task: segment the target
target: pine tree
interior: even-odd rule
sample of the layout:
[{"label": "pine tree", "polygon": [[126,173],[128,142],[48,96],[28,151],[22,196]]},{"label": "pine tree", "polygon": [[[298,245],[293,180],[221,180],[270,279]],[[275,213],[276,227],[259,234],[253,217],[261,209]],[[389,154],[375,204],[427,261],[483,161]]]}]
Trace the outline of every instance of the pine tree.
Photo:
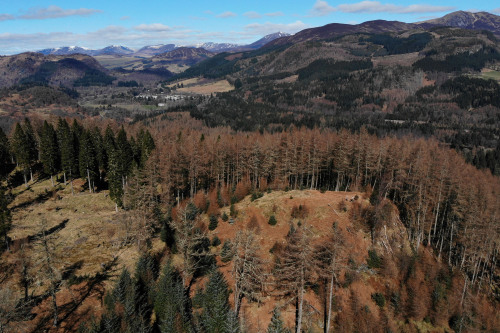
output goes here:
[{"label": "pine tree", "polygon": [[64,181],[65,186],[69,177],[71,183],[72,191],[73,192],[72,180],[74,176],[78,174],[78,167],[77,159],[78,161],[77,146],[76,148],[77,142],[76,135],[72,131],[68,123],[63,118],[59,118],[58,122],[57,131],[57,136],[60,153],[61,170],[63,171]]},{"label": "pine tree", "polygon": [[99,174],[99,182],[103,181],[103,175],[108,168],[108,158],[107,153],[104,142],[104,139],[98,127],[94,127],[91,133],[92,140],[94,144]]},{"label": "pine tree", "polygon": [[10,163],[9,142],[7,137],[1,128],[0,129],[0,178],[2,178],[6,176],[9,170]]},{"label": "pine tree", "polygon": [[44,121],[40,138],[40,161],[42,162],[45,173],[51,176],[52,187],[54,186],[53,175],[58,171],[59,161],[59,152],[57,140],[56,133],[52,125],[48,124],[47,121]]},{"label": "pine tree", "polygon": [[80,176],[83,178],[87,178],[90,193],[94,192],[94,185],[98,172],[98,168],[96,152],[92,138],[88,131],[83,131],[80,139],[79,162],[79,166]]},{"label": "pine tree", "polygon": [[25,136],[27,153],[28,160],[27,161],[28,167],[30,171],[30,178],[33,182],[33,173],[32,168],[34,164],[38,158],[38,143],[36,139],[35,133],[31,124],[28,118],[25,118],[23,128]]},{"label": "pine tree", "polygon": [[230,309],[228,300],[229,294],[228,286],[222,273],[215,269],[211,273],[208,280],[203,297],[203,312],[201,316],[202,325],[207,333],[221,333],[226,332],[226,324],[228,313]]},{"label": "pine tree", "polygon": [[267,333],[289,333],[289,330],[284,326],[279,309],[276,306],[273,310],[273,314],[269,325],[267,331]]},{"label": "pine tree", "polygon": [[122,186],[125,187],[127,177],[131,169],[133,158],[133,152],[129,142],[127,139],[127,135],[122,125],[122,127],[117,135],[116,142],[116,148],[117,154],[116,156],[118,160],[118,172],[122,179]]},{"label": "pine tree", "polygon": [[27,138],[23,129],[18,122],[15,127],[14,132],[12,136],[11,144],[13,153],[16,159],[17,164],[23,169],[24,182],[27,187],[27,173],[30,165],[30,161],[28,143]]},{"label": "pine tree", "polygon": [[123,195],[124,193],[122,180],[122,176],[120,172],[121,169],[119,163],[120,163],[119,152],[113,149],[109,154],[108,163],[108,174],[107,174],[110,198],[115,202],[116,211],[118,211],[118,207],[123,207]]},{"label": "pine tree", "polygon": [[165,265],[161,276],[155,289],[155,299],[154,308],[156,316],[159,322],[160,329],[162,333],[188,332],[191,331],[190,316],[187,309],[189,308],[182,281],[180,276],[173,266],[171,261],[168,261]]},{"label": "pine tree", "polygon": [[0,237],[4,239],[7,250],[9,247],[8,232],[11,228],[12,224],[11,223],[11,214],[8,208],[8,199],[5,193],[5,189],[2,187],[0,187]]}]

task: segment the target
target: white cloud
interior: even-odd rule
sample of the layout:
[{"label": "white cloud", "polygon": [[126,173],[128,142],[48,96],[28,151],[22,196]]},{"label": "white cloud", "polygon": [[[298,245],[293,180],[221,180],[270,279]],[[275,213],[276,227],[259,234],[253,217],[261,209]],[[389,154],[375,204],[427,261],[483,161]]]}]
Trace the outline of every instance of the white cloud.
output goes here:
[{"label": "white cloud", "polygon": [[382,3],[378,1],[374,1],[368,0],[350,4],[341,4],[335,7],[328,4],[328,2],[321,0],[317,0],[310,12],[310,16],[324,16],[333,12],[354,13],[391,13],[404,14],[431,13],[451,11],[455,9],[455,7],[449,6],[439,6],[423,4],[414,4],[405,6],[388,3]]},{"label": "white cloud", "polygon": [[84,8],[76,9],[64,9],[60,7],[53,5],[45,8],[41,7],[33,7],[27,10],[24,14],[19,16],[20,19],[37,20],[45,19],[66,17],[73,16],[89,16],[101,12],[100,10]]},{"label": "white cloud", "polygon": [[13,20],[16,18],[12,15],[8,14],[0,14],[0,21],[4,21]]},{"label": "white cloud", "polygon": [[264,23],[253,23],[245,26],[244,29],[246,33],[244,34],[249,35],[262,36],[280,31],[290,33],[292,34],[305,29],[309,27],[309,26],[301,21],[297,21],[292,23],[286,24],[280,24],[268,22]]},{"label": "white cloud", "polygon": [[378,1],[362,1],[357,3],[351,4],[341,4],[336,7],[339,11],[346,13],[379,13],[383,12],[390,13],[406,14],[421,13],[426,13],[441,12],[450,11],[456,8],[455,7],[447,6],[438,6],[422,4],[417,4],[405,6],[391,4],[389,3],[384,4]]},{"label": "white cloud", "polygon": [[154,23],[150,24],[141,24],[137,26],[134,27],[135,30],[142,31],[157,32],[168,31],[172,30],[172,28],[166,25],[159,23]]},{"label": "white cloud", "polygon": [[500,14],[500,7],[492,10],[493,13],[497,13]]},{"label": "white cloud", "polygon": [[129,20],[132,18],[129,16],[123,16],[119,19],[123,21]]},{"label": "white cloud", "polygon": [[310,12],[312,16],[325,16],[333,12],[337,11],[337,9],[328,4],[326,1],[321,0],[317,0],[312,9]]},{"label": "white cloud", "polygon": [[279,11],[278,12],[266,13],[265,16],[271,17],[275,17],[284,16],[285,14],[283,12]]},{"label": "white cloud", "polygon": [[228,11],[222,13],[216,16],[220,18],[225,18],[236,17],[237,15],[236,13]]},{"label": "white cloud", "polygon": [[262,18],[262,15],[259,13],[254,11],[250,11],[243,14],[243,15],[248,18],[253,19],[257,19]]}]

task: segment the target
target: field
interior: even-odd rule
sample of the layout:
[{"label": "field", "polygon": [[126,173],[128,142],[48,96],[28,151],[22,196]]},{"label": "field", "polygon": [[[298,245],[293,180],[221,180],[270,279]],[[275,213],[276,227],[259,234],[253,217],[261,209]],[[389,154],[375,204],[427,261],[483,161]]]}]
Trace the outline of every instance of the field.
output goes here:
[{"label": "field", "polygon": [[488,70],[483,70],[480,76],[485,79],[491,79],[495,80],[500,81],[500,71]]},{"label": "field", "polygon": [[229,91],[234,90],[234,86],[233,86],[226,80],[220,80],[216,81],[205,79],[193,78],[191,79],[183,80],[170,85],[167,87],[172,87],[180,85],[185,86],[182,88],[177,88],[177,91],[187,93],[207,95],[212,93],[225,92]]}]

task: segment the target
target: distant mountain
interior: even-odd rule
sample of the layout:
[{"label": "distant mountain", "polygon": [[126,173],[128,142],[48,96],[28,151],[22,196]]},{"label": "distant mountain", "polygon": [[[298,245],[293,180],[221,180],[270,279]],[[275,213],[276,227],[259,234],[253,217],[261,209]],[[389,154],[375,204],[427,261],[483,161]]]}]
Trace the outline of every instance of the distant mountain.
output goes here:
[{"label": "distant mountain", "polygon": [[462,11],[457,11],[444,16],[440,18],[419,22],[420,25],[425,26],[447,26],[473,30],[487,30],[492,32],[497,35],[500,35],[500,16],[485,12],[475,12],[477,13]]},{"label": "distant mountain", "polygon": [[45,55],[62,55],[79,54],[94,55],[92,54],[96,51],[91,49],[83,47],[75,46],[67,46],[63,47],[53,48],[44,49],[37,52],[44,54]]},{"label": "distant mountain", "polygon": [[136,56],[151,57],[156,55],[174,50],[176,48],[176,44],[160,44],[158,45],[146,46],[140,49],[136,52],[135,53]]},{"label": "distant mountain", "polygon": [[207,42],[209,43],[205,43],[196,45],[196,47],[205,49],[206,50],[217,53],[231,51],[235,49],[241,48],[241,45],[237,44],[225,43],[221,43]]},{"label": "distant mountain", "polygon": [[279,38],[291,36],[290,34],[282,32],[277,32],[265,36],[252,44],[246,45],[249,48],[253,49],[257,49],[265,45],[270,42]]},{"label": "distant mountain", "polygon": [[293,35],[274,39],[265,45],[268,46],[292,44],[312,40],[320,40],[332,38],[347,34],[362,33],[375,33],[398,32],[406,30],[416,29],[420,28],[417,24],[413,24],[396,21],[374,20],[355,25],[335,23],[329,24],[321,27],[306,29],[299,32]]},{"label": "distant mountain", "polygon": [[124,46],[116,45],[112,45],[99,50],[95,50],[94,54],[92,55],[130,55],[136,52],[132,49]]},{"label": "distant mountain", "polygon": [[[0,72],[5,73],[0,78],[0,87],[9,87],[18,84],[28,83],[45,84],[56,86],[62,85],[66,86],[79,85],[84,85],[97,83],[97,85],[109,84],[112,79],[108,74],[109,72],[98,63],[93,57],[81,54],[67,55],[44,55],[40,53],[28,52],[10,56],[0,57]],[[79,81],[76,80],[83,79]]]},{"label": "distant mountain", "polygon": [[180,47],[171,51],[164,53],[156,55],[153,59],[169,60],[188,60],[192,59],[194,60],[200,58],[204,59],[210,57],[214,55],[214,53],[206,50],[203,48],[184,47]]}]

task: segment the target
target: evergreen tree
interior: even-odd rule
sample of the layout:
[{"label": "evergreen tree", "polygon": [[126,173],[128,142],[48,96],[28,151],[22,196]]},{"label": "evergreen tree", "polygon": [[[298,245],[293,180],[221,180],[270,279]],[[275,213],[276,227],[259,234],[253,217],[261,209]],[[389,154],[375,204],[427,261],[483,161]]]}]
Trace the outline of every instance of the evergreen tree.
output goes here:
[{"label": "evergreen tree", "polygon": [[30,164],[29,150],[28,146],[28,142],[27,138],[23,129],[18,122],[15,127],[13,135],[11,144],[13,153],[16,159],[17,164],[23,169],[23,173],[25,185],[27,186],[27,174]]},{"label": "evergreen tree", "polygon": [[0,237],[5,240],[5,245],[8,250],[9,247],[8,232],[11,228],[11,216],[10,211],[8,208],[8,199],[5,193],[5,189],[2,187],[0,187]]},{"label": "evergreen tree", "polygon": [[94,183],[96,179],[98,171],[97,169],[98,167],[96,154],[94,145],[90,133],[87,131],[83,131],[80,139],[79,160],[79,166],[80,176],[83,178],[87,178],[90,193],[94,192]]},{"label": "evergreen tree", "polygon": [[188,311],[189,306],[188,303],[181,277],[175,269],[169,260],[164,267],[162,273],[155,290],[155,302],[154,307],[155,313],[159,322],[159,326],[162,333],[166,333],[187,332],[191,331],[190,318]]},{"label": "evergreen tree", "polygon": [[48,124],[47,121],[44,121],[40,138],[40,161],[42,162],[45,173],[51,176],[52,187],[54,185],[53,176],[58,170],[59,164],[59,152],[56,133],[52,125]]},{"label": "evergreen tree", "polygon": [[63,118],[59,118],[58,122],[57,131],[57,135],[60,152],[61,171],[63,171],[65,186],[67,181],[67,177],[69,177],[72,185],[72,180],[74,176],[78,174],[77,162],[78,158],[77,151],[78,151],[76,146],[77,142],[76,135],[72,131],[68,123]]},{"label": "evergreen tree", "polygon": [[103,178],[103,174],[105,173],[108,168],[108,158],[106,149],[104,143],[104,139],[98,127],[94,127],[91,133],[92,140],[94,144],[99,174],[99,181],[101,182]]},{"label": "evergreen tree", "polygon": [[279,309],[276,306],[273,310],[273,314],[269,325],[267,331],[267,333],[287,333],[290,331],[284,326]]},{"label": "evergreen tree", "polygon": [[118,207],[123,207],[123,196],[124,192],[120,165],[120,161],[119,152],[113,149],[109,155],[108,164],[108,172],[107,176],[108,180],[109,192],[110,197],[115,203],[116,210],[118,211]]},{"label": "evergreen tree", "polygon": [[138,142],[140,145],[140,165],[144,165],[149,156],[154,149],[155,149],[155,145],[154,140],[151,134],[148,130],[144,131],[141,130],[140,134],[139,135],[140,141]]},{"label": "evergreen tree", "polygon": [[9,170],[10,163],[9,142],[7,137],[1,128],[0,129],[0,178],[6,176]]},{"label": "evergreen tree", "polygon": [[214,268],[209,277],[203,297],[203,311],[201,318],[202,325],[207,333],[219,333],[226,332],[226,322],[228,318],[228,312],[230,311],[228,299],[229,295],[228,285],[224,278],[223,274]]},{"label": "evergreen tree", "polygon": [[23,128],[25,136],[27,153],[28,160],[27,161],[30,172],[30,178],[33,182],[33,173],[32,168],[34,164],[38,158],[38,144],[36,138],[35,133],[31,124],[28,118],[25,118]]},{"label": "evergreen tree", "polygon": [[117,170],[122,179],[122,185],[124,188],[126,183],[126,179],[131,169],[133,158],[133,152],[129,142],[127,139],[127,135],[122,125],[122,127],[117,135],[116,143],[116,147],[117,155],[115,156],[118,160],[118,168]]}]

